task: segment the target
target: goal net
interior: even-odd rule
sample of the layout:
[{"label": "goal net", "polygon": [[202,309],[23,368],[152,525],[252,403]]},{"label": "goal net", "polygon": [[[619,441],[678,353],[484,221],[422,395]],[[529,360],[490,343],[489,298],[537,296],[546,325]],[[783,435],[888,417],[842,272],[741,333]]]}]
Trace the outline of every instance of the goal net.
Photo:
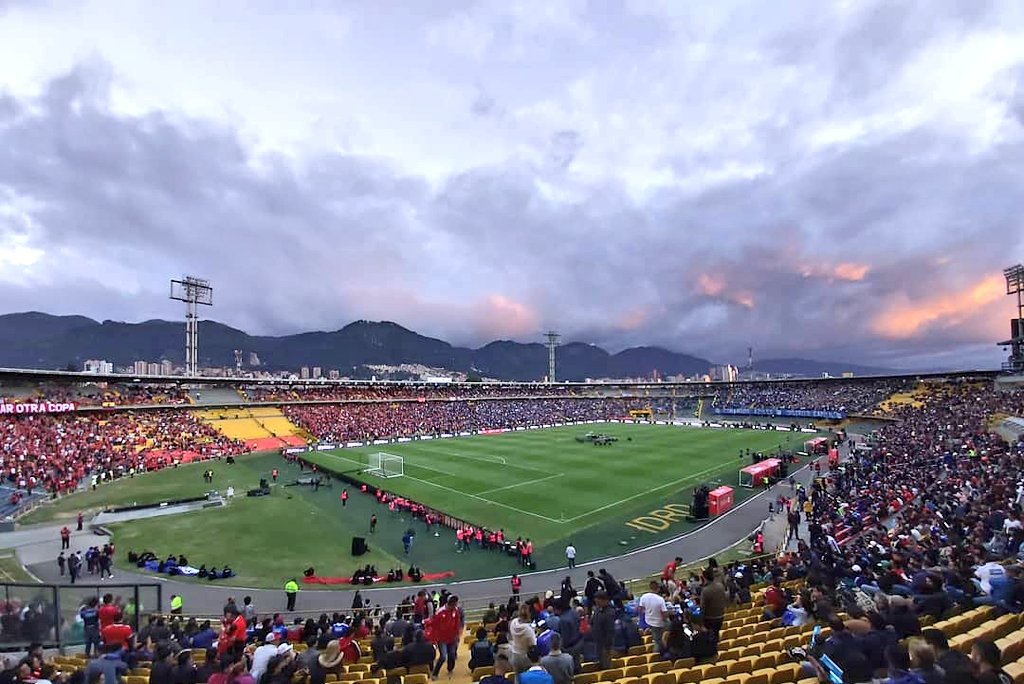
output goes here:
[{"label": "goal net", "polygon": [[383,478],[400,477],[404,475],[404,457],[382,452],[369,454],[365,473]]}]

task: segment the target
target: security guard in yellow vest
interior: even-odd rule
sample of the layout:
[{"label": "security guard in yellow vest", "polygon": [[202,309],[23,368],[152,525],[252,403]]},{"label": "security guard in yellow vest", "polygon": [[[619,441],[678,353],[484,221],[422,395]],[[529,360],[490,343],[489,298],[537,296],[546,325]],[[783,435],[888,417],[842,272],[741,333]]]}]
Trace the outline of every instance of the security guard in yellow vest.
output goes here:
[{"label": "security guard in yellow vest", "polygon": [[176,594],[171,596],[170,607],[171,605],[171,614],[176,615],[181,615],[183,606],[183,600],[181,596]]},{"label": "security guard in yellow vest", "polygon": [[286,594],[287,604],[286,610],[290,612],[294,611],[297,594],[299,590],[298,584],[294,578],[292,578],[285,583],[284,590]]}]

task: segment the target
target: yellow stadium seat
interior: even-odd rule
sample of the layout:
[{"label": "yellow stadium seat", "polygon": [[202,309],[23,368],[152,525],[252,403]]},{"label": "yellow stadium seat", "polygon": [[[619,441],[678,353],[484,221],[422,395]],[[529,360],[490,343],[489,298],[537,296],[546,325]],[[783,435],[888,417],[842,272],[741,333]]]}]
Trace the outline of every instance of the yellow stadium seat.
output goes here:
[{"label": "yellow stadium seat", "polygon": [[702,669],[702,681],[706,681],[713,678],[724,678],[728,673],[728,666],[723,663],[719,663],[715,664],[700,665],[698,669]]},{"label": "yellow stadium seat", "polygon": [[702,673],[700,669],[696,668],[687,668],[679,671],[677,678],[677,684],[696,684],[702,680]]},{"label": "yellow stadium seat", "polygon": [[1004,670],[1012,679],[1015,684],[1024,684],[1024,663],[1018,662],[1013,662],[1004,666]]},{"label": "yellow stadium seat", "polygon": [[404,684],[429,684],[430,680],[429,674],[417,673],[419,674],[409,674],[405,676],[404,680]]},{"label": "yellow stadium seat", "polygon": [[770,684],[787,684],[791,682],[795,682],[801,672],[799,663],[788,663],[776,667],[769,679]]}]

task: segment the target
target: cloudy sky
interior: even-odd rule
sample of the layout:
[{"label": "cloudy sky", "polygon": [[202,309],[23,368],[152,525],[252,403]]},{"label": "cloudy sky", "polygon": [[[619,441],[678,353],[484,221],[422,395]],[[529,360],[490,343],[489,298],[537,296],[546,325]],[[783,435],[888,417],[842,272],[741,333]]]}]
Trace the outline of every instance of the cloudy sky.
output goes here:
[{"label": "cloudy sky", "polygon": [[1012,307],[1004,292],[1001,268],[1024,260],[1024,3],[1019,0],[824,1],[548,0],[343,2],[284,0],[229,1],[0,0],[0,311],[39,310],[132,321],[181,315],[167,296],[167,280],[188,273],[209,278],[215,286],[214,318],[257,334],[337,328],[354,319],[388,320],[465,345],[502,337],[534,342],[547,329],[612,348],[652,343],[722,361],[743,359],[750,344],[760,357],[791,355],[905,367],[993,365],[1002,355],[992,343],[1007,336]]}]

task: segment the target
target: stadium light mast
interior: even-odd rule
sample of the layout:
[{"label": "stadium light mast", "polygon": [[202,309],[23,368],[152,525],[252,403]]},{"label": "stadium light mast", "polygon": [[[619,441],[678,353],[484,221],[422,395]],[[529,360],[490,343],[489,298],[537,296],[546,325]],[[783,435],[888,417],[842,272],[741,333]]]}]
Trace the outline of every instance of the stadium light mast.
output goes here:
[{"label": "stadium light mast", "polygon": [[182,280],[170,280],[170,299],[185,302],[186,307],[185,328],[185,376],[190,377],[197,377],[198,349],[198,305],[212,306],[212,299],[213,289],[208,280],[186,275]]},{"label": "stadium light mast", "polygon": [[548,349],[548,382],[554,383],[556,377],[555,373],[556,369],[556,350],[560,338],[560,334],[554,331],[548,331],[545,335],[547,341],[546,345]]},{"label": "stadium light mast", "polygon": [[1024,373],[1024,265],[1019,264],[1006,268],[1003,272],[1006,282],[1006,295],[1016,295],[1017,300],[1015,315],[1011,322],[1011,336],[1009,340],[999,343],[999,346],[1010,346],[1011,352],[1008,361],[1002,365],[1004,370],[1015,373]]}]

